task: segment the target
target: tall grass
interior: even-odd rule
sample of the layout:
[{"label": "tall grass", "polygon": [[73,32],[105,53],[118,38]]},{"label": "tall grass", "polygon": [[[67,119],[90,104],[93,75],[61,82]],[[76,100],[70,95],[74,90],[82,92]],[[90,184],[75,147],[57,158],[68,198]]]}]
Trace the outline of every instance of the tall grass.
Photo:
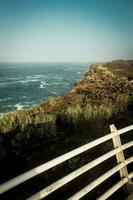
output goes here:
[{"label": "tall grass", "polygon": [[[127,107],[129,102],[131,99],[127,79],[123,79],[119,77],[119,80],[116,80],[116,76],[112,72],[106,68],[99,66],[98,68],[94,68],[90,73],[86,73],[84,80],[77,83],[73,90],[68,94],[64,96],[55,98],[50,98],[47,102],[43,102],[39,105],[31,109],[13,112],[4,115],[0,117],[0,150],[4,147],[3,137],[10,141],[7,143],[14,147],[15,146],[20,145],[20,143],[27,143],[27,145],[30,140],[32,144],[42,140],[50,139],[60,134],[64,133],[85,134],[92,133],[95,135],[99,134],[100,131],[102,131],[105,124],[108,119],[119,112],[121,112]],[[77,92],[76,88],[80,89],[80,92]]]}]

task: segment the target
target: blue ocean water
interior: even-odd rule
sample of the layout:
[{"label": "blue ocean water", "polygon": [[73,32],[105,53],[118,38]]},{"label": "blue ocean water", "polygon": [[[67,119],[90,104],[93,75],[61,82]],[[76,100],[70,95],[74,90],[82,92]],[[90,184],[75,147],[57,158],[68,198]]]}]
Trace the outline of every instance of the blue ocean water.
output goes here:
[{"label": "blue ocean water", "polygon": [[28,108],[41,102],[51,97],[62,95],[68,92],[72,87],[75,81],[81,80],[89,67],[89,64],[73,63],[17,63],[0,63],[0,112],[1,114],[6,112],[23,109],[24,108]]}]

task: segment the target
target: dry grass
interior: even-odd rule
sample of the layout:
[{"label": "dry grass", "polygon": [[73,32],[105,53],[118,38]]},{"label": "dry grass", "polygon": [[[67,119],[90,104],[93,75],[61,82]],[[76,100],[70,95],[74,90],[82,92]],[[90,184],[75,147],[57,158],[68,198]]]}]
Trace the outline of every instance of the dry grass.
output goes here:
[{"label": "dry grass", "polygon": [[[129,101],[132,101],[131,88],[132,83],[128,82],[127,77],[118,77],[105,67],[98,66],[100,67],[95,68],[85,75],[85,79],[76,84],[73,89],[70,93],[64,96],[55,98],[51,98],[47,101],[43,102],[39,105],[31,109],[13,112],[4,115],[0,117],[0,149],[2,149],[2,137],[6,135],[10,138],[12,146],[17,145],[22,141],[29,141],[34,139],[35,143],[37,138],[43,139],[55,137],[60,129],[61,126],[63,132],[67,132],[71,129],[73,133],[82,132],[89,130],[93,131],[102,129],[106,120],[120,112],[122,112],[128,105]],[[95,130],[92,129],[95,128]]]}]

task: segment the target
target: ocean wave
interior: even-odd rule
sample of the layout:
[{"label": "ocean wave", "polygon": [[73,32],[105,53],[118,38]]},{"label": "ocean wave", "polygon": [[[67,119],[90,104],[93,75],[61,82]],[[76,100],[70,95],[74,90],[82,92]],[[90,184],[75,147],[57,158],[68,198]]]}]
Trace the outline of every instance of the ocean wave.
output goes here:
[{"label": "ocean wave", "polygon": [[55,85],[61,85],[63,83],[57,82],[52,83]]},{"label": "ocean wave", "polygon": [[0,101],[0,102],[4,102],[9,101],[13,98],[7,97],[9,98],[3,98],[5,99],[1,98]]},{"label": "ocean wave", "polygon": [[38,82],[38,79],[33,79],[29,80],[26,80],[18,81],[18,83],[23,83],[34,82]]},{"label": "ocean wave", "polygon": [[17,109],[15,110],[22,110],[25,106],[20,103],[16,104],[13,106]]},{"label": "ocean wave", "polygon": [[15,81],[18,80],[23,79],[25,77],[6,77],[5,80],[12,80],[10,81],[15,80]]},{"label": "ocean wave", "polygon": [[27,101],[23,103],[27,104],[25,105],[26,107],[30,105],[33,105],[33,101]]},{"label": "ocean wave", "polygon": [[46,87],[46,85],[48,85],[50,84],[45,81],[41,81],[39,88],[41,88],[42,89]]},{"label": "ocean wave", "polygon": [[38,75],[26,76],[12,77],[5,77],[5,80],[17,80],[30,79],[35,79],[46,78],[46,75],[40,75],[42,74]]},{"label": "ocean wave", "polygon": [[77,74],[82,75],[84,73],[80,72],[77,72]]},{"label": "ocean wave", "polygon": [[18,103],[14,105],[10,105],[7,107],[13,107],[17,109],[15,110],[21,110],[25,108],[28,108],[35,105],[33,102],[34,101],[25,101],[25,103],[24,101],[22,105],[22,103]]},{"label": "ocean wave", "polygon": [[41,89],[45,88],[43,84],[40,84],[39,88]]},{"label": "ocean wave", "polygon": [[47,76],[45,75],[37,74],[39,75],[27,76],[26,75],[26,79],[34,79],[47,78]]},{"label": "ocean wave", "polygon": [[61,75],[53,75],[53,79],[59,80],[63,80],[65,78]]},{"label": "ocean wave", "polygon": [[14,106],[13,105],[9,105],[6,107],[10,108]]},{"label": "ocean wave", "polygon": [[0,86],[2,86],[14,84],[23,83],[21,84],[32,82],[38,82],[40,80],[36,79],[33,79],[29,80],[22,80],[7,82],[9,81],[0,83]]},{"label": "ocean wave", "polygon": [[1,82],[0,85],[0,87],[2,87],[11,83],[7,82]]},{"label": "ocean wave", "polygon": [[56,96],[60,95],[56,92],[53,91],[50,93]]},{"label": "ocean wave", "polygon": [[36,82],[40,81],[40,79],[48,78],[46,77],[48,76],[44,75],[39,74],[41,75],[37,75],[22,77],[23,76],[17,77],[6,77],[1,83],[1,85],[12,84],[21,83]]},{"label": "ocean wave", "polygon": [[62,70],[67,71],[75,70],[74,69],[74,67],[70,67],[64,66],[67,67]]},{"label": "ocean wave", "polygon": [[[38,103],[42,98],[44,99],[48,99],[50,95],[51,96],[57,96],[63,94],[64,94],[69,91],[69,87],[70,89],[75,81],[75,80],[79,80],[82,75],[87,67],[85,67],[79,64],[72,64],[65,63],[58,66],[57,64],[55,65],[51,65],[50,63],[51,68],[50,69],[48,65],[46,68],[31,67],[27,69],[27,64],[23,66],[25,67],[23,68],[27,70],[22,70],[22,68],[19,72],[17,64],[14,68],[16,70],[12,70],[11,73],[7,73],[7,71],[5,67],[1,70],[3,70],[0,79],[0,89],[1,95],[0,99],[1,109],[1,113],[3,113],[7,111],[17,110],[21,110],[21,109],[30,107],[34,105],[34,103]],[[37,90],[37,96],[33,95]],[[9,94],[5,96],[5,91]],[[12,97],[12,99],[6,98],[8,97]],[[28,101],[32,101],[33,102],[28,102]]]},{"label": "ocean wave", "polygon": [[71,84],[67,81],[63,81],[61,82],[55,82],[51,84],[54,85],[59,86],[64,85],[69,85]]}]

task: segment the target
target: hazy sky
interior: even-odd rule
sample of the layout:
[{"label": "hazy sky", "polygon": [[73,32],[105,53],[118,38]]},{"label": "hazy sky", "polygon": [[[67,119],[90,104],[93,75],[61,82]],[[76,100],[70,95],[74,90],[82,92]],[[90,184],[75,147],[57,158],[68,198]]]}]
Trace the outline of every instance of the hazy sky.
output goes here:
[{"label": "hazy sky", "polygon": [[80,62],[109,60],[122,58],[125,59],[133,59],[133,0],[0,0],[0,62],[7,61],[5,62],[16,61],[23,62],[31,61],[60,62],[69,61],[67,62],[75,61]]}]

